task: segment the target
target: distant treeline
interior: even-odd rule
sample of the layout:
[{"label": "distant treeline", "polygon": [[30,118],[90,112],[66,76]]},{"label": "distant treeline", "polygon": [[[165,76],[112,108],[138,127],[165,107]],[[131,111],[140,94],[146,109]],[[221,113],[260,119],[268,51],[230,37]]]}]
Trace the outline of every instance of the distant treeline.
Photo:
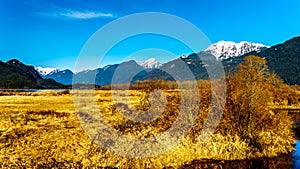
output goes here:
[{"label": "distant treeline", "polygon": [[182,82],[166,80],[146,80],[142,81],[136,81],[135,83],[125,84],[113,84],[99,87],[98,89],[103,90],[150,90],[150,91],[154,89],[168,90],[183,89],[192,89],[196,87],[201,88],[202,88],[204,84],[206,87],[206,85],[211,83],[210,80],[206,80],[188,81],[182,81]]}]

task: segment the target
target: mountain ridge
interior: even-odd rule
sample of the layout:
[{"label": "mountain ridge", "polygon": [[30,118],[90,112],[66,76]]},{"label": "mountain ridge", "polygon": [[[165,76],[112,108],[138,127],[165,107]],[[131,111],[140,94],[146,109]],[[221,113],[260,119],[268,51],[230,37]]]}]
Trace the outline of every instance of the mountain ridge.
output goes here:
[{"label": "mountain ridge", "polygon": [[0,62],[0,88],[7,89],[29,89],[33,88],[37,89],[48,88],[64,88],[65,86],[59,83],[58,83],[52,79],[43,79],[35,69],[33,66],[29,66],[24,64],[16,59],[11,59],[13,60],[10,60],[5,63],[1,61]]},{"label": "mountain ridge", "polygon": [[57,73],[55,72],[61,71],[59,69],[55,68],[44,68],[40,66],[36,67],[35,66],[35,70],[42,76],[46,76],[50,74]]},{"label": "mountain ridge", "polygon": [[[223,40],[209,46],[208,48],[204,50],[199,52],[197,56],[192,54],[188,55],[182,55],[179,57],[183,60],[188,61],[185,63],[190,64],[189,67],[194,67],[196,71],[204,71],[203,68],[196,68],[194,64],[191,64],[193,60],[191,57],[198,57],[198,56],[202,59],[212,59],[216,58],[218,60],[222,60],[229,57],[238,57],[235,55],[242,53],[242,54],[248,51],[258,50],[262,50],[264,48],[268,48],[268,46],[258,43],[253,43],[244,41],[237,43],[230,41],[223,41]],[[103,78],[98,77],[99,82],[94,82],[91,80],[83,80],[84,75],[86,74],[87,79],[91,79],[92,74],[99,74],[94,71],[101,71],[99,72],[105,71],[111,67],[114,67],[120,64],[115,64],[113,65],[107,65],[102,68],[91,70],[84,70],[79,72],[73,73],[74,72],[67,74],[64,78],[64,74],[61,73],[61,71],[55,72],[50,75],[43,76],[43,77],[52,78],[61,83],[69,85],[72,83],[72,78],[71,74],[79,76],[83,76],[80,78],[82,79],[81,83],[85,84],[88,83],[95,83],[98,85],[109,83]],[[136,62],[139,65],[145,69],[149,73],[142,72],[138,74],[136,80],[140,80],[144,79],[153,78],[156,76],[157,72],[160,72],[157,74],[162,74],[162,72],[154,69],[159,69],[164,66],[170,62],[176,61],[176,59],[163,64],[159,62],[154,58],[149,59],[144,61]],[[197,75],[197,78],[209,78],[202,73],[202,75]],[[158,75],[157,79],[159,77],[165,77],[167,76],[164,72],[164,76]],[[112,76],[105,73],[104,77]],[[197,59],[193,61],[199,62]],[[236,51],[231,49],[236,48]],[[167,79],[173,79],[168,77]],[[229,55],[227,56],[227,52]],[[226,51],[229,50],[229,52]],[[181,72],[176,72],[179,73]]]},{"label": "mountain ridge", "polygon": [[236,43],[232,41],[226,41],[222,40],[218,42],[211,45],[206,49],[200,52],[205,52],[211,54],[215,56],[217,60],[222,60],[243,55],[250,52],[256,51],[258,52],[266,49],[270,47],[259,43],[254,43],[246,41],[242,41],[238,43]]},{"label": "mountain ridge", "polygon": [[251,52],[247,54],[241,56],[237,58],[232,58],[224,60],[223,64],[226,70],[235,70],[233,69],[237,67],[237,65],[241,63],[245,57],[251,55],[255,55],[263,58],[267,60],[267,64],[270,70],[275,72],[284,82],[288,84],[293,85],[295,84],[300,85],[300,36],[296,36],[296,37],[290,39],[283,42],[283,43],[275,45],[266,50],[258,52]]},{"label": "mountain ridge", "polygon": [[[95,84],[101,86],[108,85],[112,83],[116,84],[123,83],[133,83],[137,80],[164,79],[165,80],[176,80],[173,76],[179,77],[179,80],[204,79],[215,78],[213,77],[209,77],[207,70],[214,71],[216,72],[211,72],[217,77],[222,76],[218,72],[214,70],[214,66],[219,66],[218,64],[222,63],[226,73],[237,70],[237,65],[241,63],[246,56],[251,55],[256,55],[266,59],[270,70],[272,70],[288,84],[300,84],[300,37],[298,36],[281,43],[270,47],[263,45],[256,45],[264,48],[265,49],[254,50],[238,56],[232,56],[228,58],[221,59],[212,54],[214,52],[206,52],[212,48],[188,55],[183,55],[175,59],[161,65],[157,68],[154,67],[158,64],[152,64],[149,70],[149,65],[145,66],[133,60],[128,61],[117,64],[105,66],[102,68],[74,73],[70,70],[57,70],[54,68],[47,71],[47,75],[43,76],[32,66],[28,66],[17,60],[13,59],[5,63],[0,60],[0,87],[5,89],[5,84],[16,87],[39,88],[43,88],[40,84],[46,85],[45,79],[49,78],[66,85],[77,84]],[[193,77],[189,77],[182,70],[186,69],[187,66],[193,74]],[[156,59],[150,59],[149,62],[156,63]],[[235,54],[225,51],[225,54]],[[239,43],[246,43],[245,40]],[[21,85],[15,82],[20,82]]]},{"label": "mountain ridge", "polygon": [[162,65],[162,63],[158,62],[155,58],[151,58],[145,61],[143,61],[137,62],[137,63],[145,69],[149,69],[160,68]]}]

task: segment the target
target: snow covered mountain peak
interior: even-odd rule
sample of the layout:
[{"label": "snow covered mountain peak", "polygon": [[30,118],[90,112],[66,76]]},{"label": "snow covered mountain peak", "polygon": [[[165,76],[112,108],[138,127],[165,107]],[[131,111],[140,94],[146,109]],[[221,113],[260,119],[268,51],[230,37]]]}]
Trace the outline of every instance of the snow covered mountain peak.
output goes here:
[{"label": "snow covered mountain peak", "polygon": [[240,56],[253,51],[258,51],[258,52],[267,48],[269,48],[270,47],[259,43],[253,43],[245,41],[240,41],[242,42],[237,43],[230,41],[222,41],[224,40],[220,41],[211,45],[206,49],[203,51],[213,55],[219,60],[227,59],[227,58]]},{"label": "snow covered mountain peak", "polygon": [[151,58],[145,61],[138,62],[138,64],[144,68],[144,69],[148,69],[159,68],[163,65],[154,58]]},{"label": "snow covered mountain peak", "polygon": [[44,76],[55,73],[59,72],[59,69],[55,68],[48,68],[36,67],[35,69],[40,75]]}]

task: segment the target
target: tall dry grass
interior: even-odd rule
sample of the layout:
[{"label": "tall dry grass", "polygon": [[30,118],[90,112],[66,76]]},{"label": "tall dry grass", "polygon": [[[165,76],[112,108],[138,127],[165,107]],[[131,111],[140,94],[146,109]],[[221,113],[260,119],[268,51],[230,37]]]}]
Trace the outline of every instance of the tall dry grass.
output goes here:
[{"label": "tall dry grass", "polygon": [[[183,102],[182,91],[175,88],[178,84],[174,82],[156,81],[141,82],[131,86],[131,90],[121,90],[114,91],[106,90],[86,91],[82,90],[62,93],[19,93],[3,94],[0,98],[0,162],[2,168],[18,168],[22,167],[29,168],[59,168],[104,167],[131,168],[144,168],[183,167],[189,164],[192,166],[208,159],[219,161],[226,160],[238,160],[268,157],[274,157],[292,152],[294,143],[292,120],[288,112],[272,112],[269,106],[280,105],[288,105],[299,106],[299,91],[283,84],[275,76],[270,76],[264,62],[252,57],[241,66],[238,73],[231,77],[227,78],[227,90],[226,103],[222,118],[215,131],[205,134],[212,134],[207,140],[203,141],[201,136],[205,121],[212,121],[218,118],[217,116],[208,116],[211,110],[212,94],[211,90],[212,82],[208,81],[198,81],[198,91],[191,92],[188,99]],[[102,148],[96,144],[96,138],[89,138],[78,118],[86,121],[98,127],[97,112],[88,113],[96,108],[101,110],[101,114],[109,125],[116,130],[132,138],[149,138],[165,132],[178,119],[181,104],[187,104],[191,112],[199,108],[196,119],[188,119],[194,122],[191,128],[181,142],[162,154],[146,158],[133,158],[123,157]],[[166,106],[156,119],[143,123],[135,122],[124,117],[123,113],[130,112],[134,114],[141,110],[145,111],[140,118],[148,117],[149,113],[159,109],[151,109],[150,92],[158,88],[166,98]],[[72,95],[77,94],[73,92],[79,92],[82,105],[81,112],[74,108]],[[96,107],[89,107],[91,99],[96,101]],[[193,104],[193,100],[200,99],[200,105]],[[184,85],[188,86],[192,82],[184,82]],[[208,131],[214,127],[208,125]],[[215,104],[217,108],[222,105]],[[119,144],[110,142],[106,144]]]}]

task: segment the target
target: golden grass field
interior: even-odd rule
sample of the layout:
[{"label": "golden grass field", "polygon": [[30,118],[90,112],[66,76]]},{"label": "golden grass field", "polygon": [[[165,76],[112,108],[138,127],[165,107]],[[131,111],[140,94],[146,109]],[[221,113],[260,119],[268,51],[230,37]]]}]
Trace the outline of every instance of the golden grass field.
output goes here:
[{"label": "golden grass field", "polygon": [[[222,132],[217,132],[205,142],[200,142],[197,138],[196,130],[183,139],[181,143],[162,154],[148,158],[130,158],[119,156],[101,148],[90,139],[82,127],[74,109],[72,94],[64,94],[52,92],[46,93],[10,93],[0,97],[0,160],[1,168],[24,167],[28,168],[39,167],[65,167],[69,168],[92,167],[144,168],[150,168],[177,167],[188,164],[194,160],[209,159],[232,160],[265,157],[274,157],[280,154],[290,153],[293,149],[292,134],[288,133],[281,137],[276,133],[267,131],[263,131],[258,134],[264,146],[261,151],[253,151],[248,142],[237,135],[222,134]],[[163,114],[155,123],[149,123],[142,125],[132,124],[128,126],[131,123],[112,109],[113,104],[110,90],[97,90],[96,95],[97,104],[102,111],[102,114],[112,127],[131,137],[148,137],[164,131],[176,116],[167,111],[167,114]],[[117,97],[118,102],[126,101],[125,97],[129,97],[130,104],[137,107],[141,104],[143,93],[140,91],[132,90],[130,91],[119,91]],[[174,104],[174,97],[178,91],[165,91],[167,100]],[[129,92],[129,96],[125,93]],[[291,137],[286,138],[287,135]]]},{"label": "golden grass field", "polygon": [[[106,86],[104,90],[75,90],[71,92],[10,93],[4,92],[0,93],[0,160],[1,168],[78,168],[87,167],[146,168],[180,167],[195,163],[195,161],[216,160],[239,160],[277,157],[284,154],[290,154],[294,151],[295,137],[293,116],[287,111],[272,111],[277,107],[300,107],[300,91],[298,86],[289,86],[268,70],[265,59],[249,55],[239,67],[235,75],[224,78],[226,85],[217,80],[198,80],[196,89],[186,90],[193,84],[188,81],[181,82],[161,81],[145,81],[130,85],[132,90],[110,90],[110,86]],[[155,142],[164,143],[159,146],[152,144],[133,144],[132,139],[144,140],[155,137]],[[178,124],[173,135],[164,135],[174,124]],[[133,121],[125,117],[124,112],[134,116]],[[175,135],[187,129],[191,125],[186,134],[182,136]],[[222,111],[222,115],[218,114],[211,114],[212,110]],[[148,116],[158,112],[162,112],[153,119]],[[154,99],[150,93],[154,90],[161,91],[156,93]],[[204,136],[209,136],[205,141],[202,132],[207,131]],[[222,92],[226,89],[226,96],[222,98]],[[127,140],[120,140],[121,136],[126,136]],[[212,124],[219,119],[217,127]],[[110,131],[118,131],[119,135],[114,134]],[[178,90],[178,86],[184,86],[182,90]],[[140,118],[148,121],[138,122]],[[177,139],[181,142],[172,142]],[[200,98],[200,102],[194,101]],[[113,130],[106,132],[108,128]],[[168,147],[167,151],[161,151]],[[212,99],[215,95],[217,100]],[[221,102],[225,103],[223,108]],[[180,123],[186,121],[191,123]],[[122,85],[117,86],[122,89]]]}]

